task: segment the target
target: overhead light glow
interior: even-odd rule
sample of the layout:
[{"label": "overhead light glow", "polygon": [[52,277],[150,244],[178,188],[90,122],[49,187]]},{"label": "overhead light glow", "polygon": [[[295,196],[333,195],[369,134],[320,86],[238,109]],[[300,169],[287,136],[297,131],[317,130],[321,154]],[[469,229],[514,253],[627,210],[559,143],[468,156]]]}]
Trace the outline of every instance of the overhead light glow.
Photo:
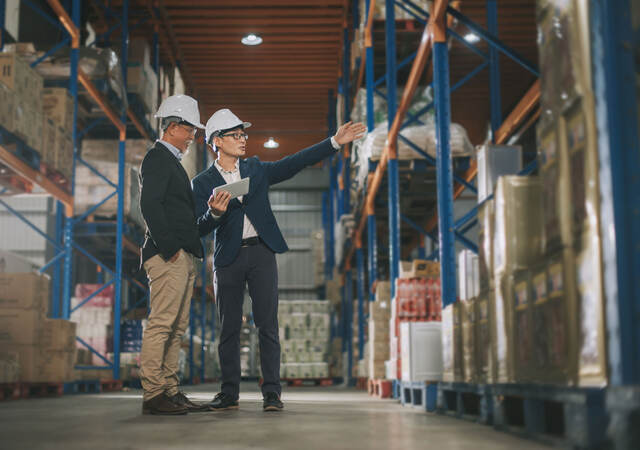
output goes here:
[{"label": "overhead light glow", "polygon": [[476,43],[480,41],[480,37],[474,33],[469,33],[464,36],[464,38],[465,40],[470,43]]},{"label": "overhead light glow", "polygon": [[245,36],[241,39],[242,44],[249,46],[253,46],[261,44],[264,40],[259,36],[252,33]]},{"label": "overhead light glow", "polygon": [[275,141],[276,140],[272,137],[270,137],[269,140],[268,140],[263,144],[265,148],[274,149],[279,147],[279,143]]}]

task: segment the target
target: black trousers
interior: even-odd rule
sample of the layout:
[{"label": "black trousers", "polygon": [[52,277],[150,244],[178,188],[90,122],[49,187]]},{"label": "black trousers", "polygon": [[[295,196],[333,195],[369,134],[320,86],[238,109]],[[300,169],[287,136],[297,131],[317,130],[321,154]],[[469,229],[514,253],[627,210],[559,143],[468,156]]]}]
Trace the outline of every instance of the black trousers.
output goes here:
[{"label": "black trousers", "polygon": [[239,386],[241,379],[240,350],[240,333],[242,321],[242,310],[245,286],[248,284],[255,324],[258,329],[262,375],[263,377],[262,392],[276,392],[279,396],[281,392],[280,377],[280,350],[278,320],[278,275],[275,254],[261,242],[256,245],[241,247],[238,255],[231,265],[215,269],[214,284],[221,329],[221,334],[218,349],[221,368],[222,382],[221,391],[237,399],[239,395]]}]

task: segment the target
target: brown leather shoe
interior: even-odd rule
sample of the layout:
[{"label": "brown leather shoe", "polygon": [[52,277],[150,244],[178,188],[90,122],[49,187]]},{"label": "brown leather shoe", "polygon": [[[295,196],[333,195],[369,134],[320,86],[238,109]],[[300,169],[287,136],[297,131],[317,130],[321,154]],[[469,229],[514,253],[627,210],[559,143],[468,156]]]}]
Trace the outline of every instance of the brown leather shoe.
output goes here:
[{"label": "brown leather shoe", "polygon": [[147,401],[143,401],[142,414],[145,415],[149,414],[154,415],[182,415],[187,414],[188,410],[185,406],[179,405],[173,402],[170,397],[167,396],[165,392]]},{"label": "brown leather shoe", "polygon": [[188,412],[202,412],[209,411],[209,407],[208,404],[200,404],[192,402],[183,392],[179,391],[179,392],[170,398],[176,405],[183,406],[187,408]]}]

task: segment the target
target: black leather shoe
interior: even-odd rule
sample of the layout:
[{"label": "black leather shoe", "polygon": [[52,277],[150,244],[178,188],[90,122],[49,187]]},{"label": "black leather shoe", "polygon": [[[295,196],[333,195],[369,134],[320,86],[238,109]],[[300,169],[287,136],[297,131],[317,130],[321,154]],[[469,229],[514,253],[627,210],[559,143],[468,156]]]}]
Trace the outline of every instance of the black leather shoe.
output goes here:
[{"label": "black leather shoe", "polygon": [[179,391],[178,393],[174,395],[171,399],[174,403],[180,406],[186,407],[189,412],[202,412],[209,411],[209,406],[206,404],[199,404],[195,403],[188,399],[188,398],[184,393]]},{"label": "black leather shoe", "polygon": [[215,411],[230,410],[235,409],[239,409],[238,401],[226,393],[220,392],[214,398],[211,403],[208,404],[209,409]]},{"label": "black leather shoe", "polygon": [[142,414],[147,415],[147,414],[156,415],[183,415],[188,413],[187,407],[175,404],[172,400],[165,392],[147,401],[143,401]]},{"label": "black leather shoe", "polygon": [[279,411],[283,410],[284,406],[280,399],[279,395],[274,392],[267,392],[264,397],[263,404],[263,411]]}]

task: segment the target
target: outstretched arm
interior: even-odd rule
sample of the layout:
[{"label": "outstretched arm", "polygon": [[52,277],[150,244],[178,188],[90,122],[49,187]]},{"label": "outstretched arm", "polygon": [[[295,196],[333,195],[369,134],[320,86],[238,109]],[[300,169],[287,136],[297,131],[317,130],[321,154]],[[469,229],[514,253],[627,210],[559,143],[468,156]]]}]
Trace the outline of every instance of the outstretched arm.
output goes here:
[{"label": "outstretched arm", "polygon": [[[331,139],[326,139],[315,145],[300,151],[275,162],[266,162],[262,163],[266,170],[270,185],[284,181],[292,177],[304,168],[313,165],[334,154],[341,146],[361,137],[367,129],[363,123],[355,123],[349,122],[342,125]],[[331,141],[335,141],[339,148],[334,147]]]}]

